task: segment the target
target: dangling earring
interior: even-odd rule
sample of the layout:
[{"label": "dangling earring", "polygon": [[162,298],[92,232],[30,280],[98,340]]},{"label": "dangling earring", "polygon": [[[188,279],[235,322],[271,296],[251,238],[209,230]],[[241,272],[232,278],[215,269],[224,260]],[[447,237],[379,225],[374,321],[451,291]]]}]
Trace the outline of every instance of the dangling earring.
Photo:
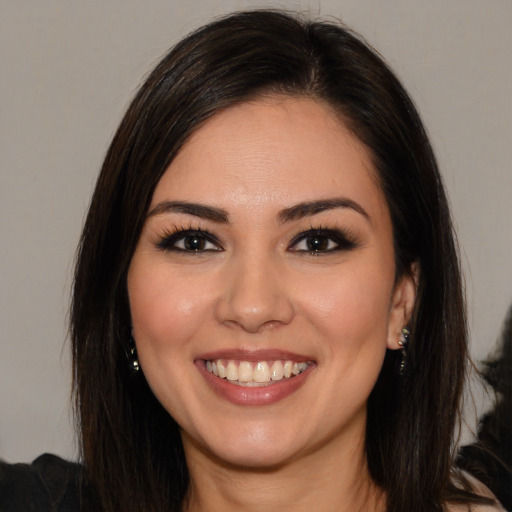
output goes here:
[{"label": "dangling earring", "polygon": [[130,336],[130,340],[127,355],[129,369],[131,373],[136,374],[141,371],[140,365],[138,359],[136,348],[134,340],[132,336]]},{"label": "dangling earring", "polygon": [[399,341],[398,342],[399,346],[402,347],[401,353],[401,360],[399,370],[400,375],[403,376],[406,374],[407,366],[407,347],[409,342],[410,336],[410,332],[405,326],[401,332]]}]

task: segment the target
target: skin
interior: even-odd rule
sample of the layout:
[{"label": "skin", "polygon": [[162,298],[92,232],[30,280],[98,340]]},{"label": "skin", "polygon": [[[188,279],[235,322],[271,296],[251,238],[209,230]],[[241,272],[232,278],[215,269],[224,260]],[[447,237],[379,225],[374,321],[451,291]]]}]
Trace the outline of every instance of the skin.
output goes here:
[{"label": "skin", "polygon": [[[364,449],[367,399],[379,373],[386,349],[399,349],[398,338],[411,313],[416,294],[413,277],[400,278],[395,285],[395,267],[390,216],[367,150],[326,106],[306,98],[271,97],[237,105],[215,116],[193,134],[158,183],[127,277],[134,336],[142,369],[155,395],[182,428],[182,437],[191,479],[185,510],[208,510],[281,511],[293,504],[294,510],[384,510],[384,498],[369,478]],[[302,386],[289,396],[269,405],[249,406],[234,404],[214,392],[194,363],[205,352],[236,348],[245,350],[280,349],[304,356],[314,362]],[[199,252],[173,250],[157,246],[168,233],[192,228],[206,230],[216,238]],[[283,222],[280,212],[300,203],[335,198],[349,199],[353,207],[337,207]],[[332,251],[338,244],[326,235],[319,236],[323,249],[316,254],[306,251],[311,237],[296,242],[296,236],[313,228],[347,232],[353,246]],[[166,201],[185,201],[222,209],[230,217],[227,224],[162,207]],[[176,247],[183,247],[183,239],[174,242]]]}]

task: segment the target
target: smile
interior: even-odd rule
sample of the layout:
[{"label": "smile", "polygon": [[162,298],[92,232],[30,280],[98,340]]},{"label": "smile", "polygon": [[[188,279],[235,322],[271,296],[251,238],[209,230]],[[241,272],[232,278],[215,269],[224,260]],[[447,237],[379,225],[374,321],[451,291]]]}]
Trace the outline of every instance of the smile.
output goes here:
[{"label": "smile", "polygon": [[300,362],[288,360],[282,360],[258,361],[252,362],[243,360],[227,359],[215,359],[206,361],[206,370],[215,376],[228,381],[232,384],[247,387],[259,387],[268,386],[284,380],[292,379],[307,369],[310,363],[304,361]]},{"label": "smile", "polygon": [[270,349],[264,350],[225,349],[199,355],[195,360],[195,365],[209,387],[217,396],[236,405],[249,406],[261,406],[274,404],[296,393],[311,377],[315,372],[317,365],[316,361],[309,355],[300,355],[286,351]]}]

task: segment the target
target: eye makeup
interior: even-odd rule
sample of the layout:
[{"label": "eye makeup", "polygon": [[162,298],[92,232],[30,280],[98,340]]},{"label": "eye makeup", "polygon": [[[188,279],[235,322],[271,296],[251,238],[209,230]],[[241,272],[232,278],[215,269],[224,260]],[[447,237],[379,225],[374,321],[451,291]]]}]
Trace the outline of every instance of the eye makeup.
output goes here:
[{"label": "eye makeup", "polygon": [[356,234],[347,229],[319,227],[311,227],[309,230],[301,232],[293,238],[288,248],[288,251],[300,254],[313,255],[318,256],[341,251],[349,251],[357,248],[360,244],[359,240]]},{"label": "eye makeup", "polygon": [[164,251],[172,251],[195,254],[209,252],[218,252],[223,250],[220,241],[208,231],[200,228],[194,228],[191,226],[187,228],[183,228],[175,226],[172,230],[165,230],[156,243],[156,247]]},{"label": "eye makeup", "polygon": [[[336,227],[332,228],[320,226],[312,227],[295,235],[287,246],[287,251],[301,255],[310,255],[319,256],[344,251],[351,251],[360,245],[359,237],[349,229]],[[222,242],[208,230],[195,226],[174,226],[170,229],[165,229],[155,242],[155,246],[162,251],[171,252],[180,252],[186,254],[199,254],[209,252],[220,252],[224,250]]]}]

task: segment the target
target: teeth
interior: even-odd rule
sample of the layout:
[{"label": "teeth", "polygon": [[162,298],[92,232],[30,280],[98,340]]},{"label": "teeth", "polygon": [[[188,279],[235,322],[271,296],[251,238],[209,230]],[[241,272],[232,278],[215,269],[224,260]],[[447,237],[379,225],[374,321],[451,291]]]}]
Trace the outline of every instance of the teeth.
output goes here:
[{"label": "teeth", "polygon": [[236,361],[230,360],[227,366],[226,372],[226,376],[227,380],[231,381],[235,381],[238,380],[238,368],[235,362]]},{"label": "teeth", "polygon": [[238,370],[238,378],[239,382],[249,382],[253,380],[253,371],[252,366],[249,362],[245,361],[241,361],[239,365]]},{"label": "teeth", "polygon": [[252,386],[265,385],[268,383],[290,378],[302,373],[308,366],[308,362],[294,362],[290,360],[282,361],[281,360],[252,362],[232,360],[219,360],[206,361],[206,367],[207,371],[220,378],[224,378],[236,384],[247,386]]},{"label": "teeth", "polygon": [[293,363],[292,370],[293,375],[297,375],[303,371],[307,368],[307,363],[301,362],[297,363]]},{"label": "teeth", "polygon": [[253,376],[252,380],[261,383],[270,381],[270,369],[269,365],[265,362],[258,362],[255,367],[253,371]]},{"label": "teeth", "polygon": [[270,374],[271,380],[280,380],[282,379],[284,375],[283,370],[283,366],[282,362],[278,360],[273,363],[270,369]]},{"label": "teeth", "polygon": [[218,376],[221,378],[226,378],[227,374],[226,366],[219,360],[217,362]]}]

